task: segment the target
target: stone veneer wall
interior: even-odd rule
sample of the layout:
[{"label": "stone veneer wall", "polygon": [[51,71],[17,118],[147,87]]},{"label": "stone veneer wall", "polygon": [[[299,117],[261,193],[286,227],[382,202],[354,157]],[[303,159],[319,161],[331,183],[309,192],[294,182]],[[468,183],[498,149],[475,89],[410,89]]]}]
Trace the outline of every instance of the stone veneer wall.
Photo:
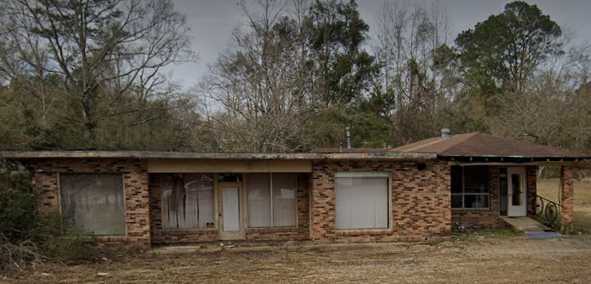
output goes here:
[{"label": "stone veneer wall", "polygon": [[39,209],[42,214],[60,213],[59,173],[98,173],[121,174],[123,179],[125,206],[126,235],[122,236],[101,236],[96,238],[102,242],[122,243],[142,247],[149,247],[151,243],[150,236],[150,221],[148,187],[148,177],[145,162],[137,159],[37,159],[24,162],[31,170],[33,177],[33,186],[39,198]]},{"label": "stone veneer wall", "polygon": [[[451,209],[450,175],[450,166],[445,162],[428,162],[423,170],[419,163],[411,162],[369,161],[318,161],[313,164],[311,203],[311,229],[310,233],[313,240],[375,241],[404,240],[420,240],[434,236],[447,235],[451,233],[452,226]],[[335,228],[336,206],[335,176],[336,172],[386,172],[391,174],[391,228],[382,230],[339,230]]]},{"label": "stone veneer wall", "polygon": [[[161,223],[160,186],[160,177],[164,174],[150,174],[150,202],[151,212],[152,242],[156,244],[190,243],[219,240],[218,229],[173,230],[163,230]],[[245,228],[245,240],[303,240],[308,239],[309,209],[309,197],[310,180],[309,175],[302,174],[298,178],[297,203],[297,226],[285,228]]]},{"label": "stone veneer wall", "polygon": [[[461,225],[467,228],[484,228],[488,229],[501,228],[507,228],[508,224],[500,217],[500,170],[503,166],[489,166],[489,199],[490,205],[488,209],[453,209],[453,222],[455,227]],[[528,216],[535,216],[535,207],[537,170],[537,166],[526,166],[527,204],[527,212]]]}]

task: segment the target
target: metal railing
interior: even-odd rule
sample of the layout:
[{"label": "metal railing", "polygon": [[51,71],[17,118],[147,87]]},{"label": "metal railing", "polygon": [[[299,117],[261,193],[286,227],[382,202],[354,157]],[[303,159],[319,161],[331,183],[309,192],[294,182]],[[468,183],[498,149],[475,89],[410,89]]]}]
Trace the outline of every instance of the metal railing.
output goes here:
[{"label": "metal railing", "polygon": [[560,203],[551,200],[543,197],[537,194],[536,199],[536,216],[540,222],[547,226],[551,228],[555,228],[555,229],[560,227]]}]

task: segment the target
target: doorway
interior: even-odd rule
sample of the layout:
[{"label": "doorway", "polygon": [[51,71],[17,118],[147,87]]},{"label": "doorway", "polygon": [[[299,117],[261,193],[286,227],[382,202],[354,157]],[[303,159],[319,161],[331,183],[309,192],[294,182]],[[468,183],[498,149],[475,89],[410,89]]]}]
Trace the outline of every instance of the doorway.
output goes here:
[{"label": "doorway", "polygon": [[526,171],[524,167],[511,167],[507,169],[507,216],[527,216],[527,203],[526,176]]},{"label": "doorway", "polygon": [[230,240],[241,239],[243,235],[243,229],[241,223],[241,210],[242,212],[241,203],[241,187],[239,182],[221,182],[218,184],[219,200],[219,218],[220,222],[219,231],[220,239],[225,240]]}]

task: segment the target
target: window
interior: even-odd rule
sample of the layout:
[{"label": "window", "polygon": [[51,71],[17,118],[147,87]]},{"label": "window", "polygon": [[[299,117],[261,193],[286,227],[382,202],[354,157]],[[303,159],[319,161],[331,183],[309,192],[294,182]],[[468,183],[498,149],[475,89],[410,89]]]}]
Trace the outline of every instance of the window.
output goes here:
[{"label": "window", "polygon": [[336,180],[336,229],[364,229],[389,228],[389,204],[388,175],[379,173],[337,173]]},{"label": "window", "polygon": [[272,173],[274,174],[249,174],[246,178],[246,185],[248,206],[248,221],[249,227],[269,227],[292,226],[296,226],[297,201],[296,197],[298,174]]},{"label": "window", "polygon": [[522,192],[521,185],[521,175],[519,174],[511,174],[512,195],[512,206],[521,206],[521,196]]},{"label": "window", "polygon": [[109,174],[62,174],[60,177],[60,190],[62,210],[65,223],[84,232],[99,235],[125,235],[124,203],[122,179],[121,175]]},{"label": "window", "polygon": [[214,228],[214,207],[213,178],[211,175],[203,174],[185,174],[183,175],[161,175],[160,181],[161,195],[161,211],[162,225],[163,229],[179,229]]},{"label": "window", "polygon": [[487,166],[453,166],[451,170],[452,208],[457,209],[481,209],[489,207],[488,170]]}]

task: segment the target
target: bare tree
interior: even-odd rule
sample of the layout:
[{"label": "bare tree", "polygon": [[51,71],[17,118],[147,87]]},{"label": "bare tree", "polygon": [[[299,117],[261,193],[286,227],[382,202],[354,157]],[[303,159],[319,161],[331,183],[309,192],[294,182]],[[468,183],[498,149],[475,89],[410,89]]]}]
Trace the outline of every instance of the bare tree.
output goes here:
[{"label": "bare tree", "polygon": [[290,2],[286,1],[261,0],[254,7],[241,2],[243,12],[249,22],[246,30],[236,30],[232,36],[236,48],[221,55],[216,63],[211,68],[211,73],[201,85],[203,91],[222,107],[223,112],[212,116],[219,143],[227,151],[294,151],[303,148],[302,136],[303,126],[307,118],[307,102],[309,98],[304,61],[305,49],[302,45],[300,22],[292,17],[287,17],[288,13],[303,12],[303,1]]},{"label": "bare tree", "polygon": [[448,95],[442,87],[443,77],[435,66],[435,56],[437,49],[447,42],[447,19],[440,9],[438,3],[433,1],[425,5],[414,2],[394,1],[385,1],[379,16],[380,24],[377,35],[378,41],[376,53],[382,66],[381,78],[382,87],[392,98],[392,108],[390,112],[395,131],[396,143],[404,143],[426,136],[431,136],[436,126],[434,116],[438,106]]},{"label": "bare tree", "polygon": [[[33,77],[40,82],[47,82],[51,77],[60,82],[59,87],[80,106],[79,116],[69,118],[75,122],[79,122],[85,127],[84,135],[91,146],[96,143],[96,130],[99,119],[103,113],[97,113],[97,101],[101,95],[117,96],[129,92],[139,95],[139,99],[146,99],[154,90],[164,82],[159,71],[165,66],[180,61],[191,60],[194,54],[188,50],[189,41],[186,36],[187,29],[184,16],[175,11],[171,0],[15,0],[3,4],[1,18],[0,39],[3,43],[1,53],[0,75],[5,80],[14,80],[21,77]],[[55,107],[48,96],[49,92],[45,87],[53,84],[47,84],[33,88],[44,102],[43,107]]]},{"label": "bare tree", "polygon": [[498,115],[487,118],[487,123],[493,133],[504,136],[508,136],[530,140],[537,143],[559,146],[586,151],[591,147],[591,83],[588,78],[591,67],[591,54],[587,45],[581,46],[572,46],[564,56],[553,58],[554,63],[537,72],[523,87],[523,91],[518,95],[498,97],[501,111]]}]

